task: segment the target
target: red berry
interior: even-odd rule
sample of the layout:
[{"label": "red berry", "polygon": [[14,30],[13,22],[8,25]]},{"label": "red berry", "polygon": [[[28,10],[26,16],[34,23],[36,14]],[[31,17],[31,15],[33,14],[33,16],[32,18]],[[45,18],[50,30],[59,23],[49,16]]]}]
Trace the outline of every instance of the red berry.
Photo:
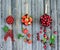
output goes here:
[{"label": "red berry", "polygon": [[26,34],[28,33],[28,29],[26,27],[24,30],[23,28],[23,33]]},{"label": "red berry", "polygon": [[47,40],[47,35],[45,33],[44,36],[43,34],[44,38],[46,38]]},{"label": "red berry", "polygon": [[42,31],[40,31],[40,34],[42,34]]},{"label": "red berry", "polygon": [[44,31],[45,32],[46,32],[45,28]]},{"label": "red berry", "polygon": [[14,37],[12,31],[13,30],[7,30],[9,31],[5,34],[4,38],[5,42],[9,36],[13,42],[14,41]]},{"label": "red berry", "polygon": [[52,22],[52,20],[50,16],[46,14],[42,15],[40,18],[40,22],[42,25],[43,26],[48,27]]},{"label": "red berry", "polygon": [[31,36],[30,32],[28,35],[27,33],[28,38],[32,37]]},{"label": "red berry", "polygon": [[13,24],[14,23],[14,19],[13,16],[9,16],[6,18],[6,22],[9,24]]},{"label": "red berry", "polygon": [[22,16],[22,20],[21,20],[23,24],[27,26],[32,24],[33,18],[32,20],[32,16],[31,18],[28,14],[24,14],[26,15]]},{"label": "red berry", "polygon": [[9,36],[5,35],[4,38],[5,41],[7,41],[7,37]]},{"label": "red berry", "polygon": [[27,42],[28,44],[32,44],[32,40],[28,40]]},{"label": "red berry", "polygon": [[46,45],[44,45],[44,49],[46,49]]},{"label": "red berry", "polygon": [[40,37],[38,32],[37,35],[37,40],[40,41]]},{"label": "red berry", "polygon": [[57,31],[54,31],[54,34],[57,34]]}]

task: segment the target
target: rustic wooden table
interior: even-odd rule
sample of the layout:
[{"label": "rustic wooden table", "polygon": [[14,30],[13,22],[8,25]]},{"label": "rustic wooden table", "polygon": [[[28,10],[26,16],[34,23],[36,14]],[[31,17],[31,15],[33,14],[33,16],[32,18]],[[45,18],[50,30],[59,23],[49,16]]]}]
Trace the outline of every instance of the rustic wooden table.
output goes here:
[{"label": "rustic wooden table", "polygon": [[[25,41],[24,43],[22,39],[18,40],[16,37],[16,34],[21,33],[22,33],[21,28],[24,27],[25,27],[25,26],[21,24],[21,18],[25,13],[25,7],[26,9],[25,4],[25,0],[0,0],[0,50],[45,50],[43,48],[43,44],[42,43],[37,41],[36,38],[36,33],[39,32],[40,28],[39,19],[42,14],[43,16],[44,11],[44,7],[45,3],[44,5],[44,0],[28,0],[29,10],[29,16],[30,14],[33,18],[33,24],[29,26],[27,26],[28,29],[31,34],[33,34],[32,38],[30,39],[33,39],[33,44],[30,45],[25,43]],[[53,26],[53,30],[59,31],[58,32],[58,33],[56,37],[55,43],[55,47],[54,48],[50,47],[47,43],[48,46],[46,50],[60,50],[60,0],[48,0],[48,14],[51,15],[51,16],[55,22],[54,22],[52,26]],[[9,37],[8,40],[5,42],[3,38],[5,34],[1,28],[5,25],[9,26],[7,27],[12,27],[10,25],[6,24],[5,20],[6,18],[9,14],[9,10],[11,7],[11,13],[14,17],[15,19],[15,23],[14,21],[13,27],[14,37],[16,41],[12,43],[11,39]],[[52,35],[50,34],[52,33],[48,33],[48,36]],[[19,26],[16,25],[17,23],[18,25]],[[48,28],[47,29],[48,31]]]}]

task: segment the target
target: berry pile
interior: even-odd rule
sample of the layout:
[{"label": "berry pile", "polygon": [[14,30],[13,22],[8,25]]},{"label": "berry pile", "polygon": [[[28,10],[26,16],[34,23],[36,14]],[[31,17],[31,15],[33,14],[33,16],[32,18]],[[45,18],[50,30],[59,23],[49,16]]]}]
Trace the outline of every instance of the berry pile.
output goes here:
[{"label": "berry pile", "polygon": [[33,43],[32,42],[32,40],[30,39],[25,38],[24,41],[25,42],[29,44]]},{"label": "berry pile", "polygon": [[31,18],[28,14],[24,14],[26,15],[22,16],[22,20],[21,20],[23,24],[27,26],[27,25],[31,25],[32,23],[32,16]]},{"label": "berry pile", "polygon": [[23,35],[26,35],[26,39],[25,37],[24,42],[28,43],[29,44],[33,43],[31,42],[33,41],[29,38],[32,36],[29,32],[28,34],[28,30],[29,29],[25,28],[21,31],[25,34]]},{"label": "berry pile", "polygon": [[[6,26],[4,26],[3,29],[6,34],[5,34],[4,38],[5,42],[9,36],[13,42],[14,40],[14,38],[12,30],[10,29]],[[13,24],[14,22],[14,20],[13,16],[8,16],[6,19],[7,24]]]},{"label": "berry pile", "polygon": [[42,15],[40,18],[40,22],[42,26],[46,27],[50,26],[50,25],[52,22],[52,20],[50,16],[46,14]]},{"label": "berry pile", "polygon": [[6,18],[6,22],[9,24],[13,24],[14,23],[14,19],[13,16],[9,16]]}]

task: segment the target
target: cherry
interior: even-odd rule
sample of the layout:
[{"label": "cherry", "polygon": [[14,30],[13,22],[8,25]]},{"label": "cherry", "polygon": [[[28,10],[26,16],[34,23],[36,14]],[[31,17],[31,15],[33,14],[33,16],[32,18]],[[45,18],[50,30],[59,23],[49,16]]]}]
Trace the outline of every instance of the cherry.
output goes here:
[{"label": "cherry", "polygon": [[46,45],[44,45],[44,49],[46,49]]},{"label": "cherry", "polygon": [[57,31],[54,31],[54,34],[57,34]]},{"label": "cherry", "polygon": [[30,32],[28,35],[27,33],[28,38],[32,37],[31,36]]}]

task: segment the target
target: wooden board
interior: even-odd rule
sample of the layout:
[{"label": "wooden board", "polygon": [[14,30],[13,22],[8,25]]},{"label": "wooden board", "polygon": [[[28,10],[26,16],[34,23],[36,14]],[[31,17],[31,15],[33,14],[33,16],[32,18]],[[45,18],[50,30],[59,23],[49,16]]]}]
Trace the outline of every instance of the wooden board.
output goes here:
[{"label": "wooden board", "polygon": [[[47,47],[48,46],[46,50],[60,50],[60,0],[30,0],[27,1],[29,6],[29,11],[28,9],[29,15],[31,15],[33,18],[33,24],[29,26],[27,26],[28,30],[29,30],[29,34],[30,33],[33,35],[31,39],[33,40],[33,43],[31,45],[27,44],[24,42],[23,43],[23,39],[18,39],[16,38],[16,34],[21,33],[22,35],[22,30],[23,26],[25,28],[27,27],[25,25],[22,25],[21,21],[21,17],[26,13],[26,9],[25,4],[26,0],[0,0],[0,50],[44,50],[43,45],[42,43],[37,41],[36,38],[37,31],[38,33],[40,31],[40,27],[39,20],[40,16],[44,14],[44,6],[46,3],[48,1],[48,15],[50,15],[54,21],[52,25],[53,26],[53,30],[57,31],[58,33],[56,37],[55,43],[55,47],[54,48],[49,46],[47,43]],[[8,39],[5,43],[4,39],[3,39],[5,34],[1,28],[5,25],[6,25],[10,28],[12,27],[6,23],[5,20],[8,15],[9,15],[9,11],[11,8],[11,14],[14,16],[15,20],[12,28],[13,28],[14,37],[15,41],[13,43],[9,37]],[[51,33],[47,35],[49,36],[50,38]],[[47,30],[49,29],[48,27]]]}]

